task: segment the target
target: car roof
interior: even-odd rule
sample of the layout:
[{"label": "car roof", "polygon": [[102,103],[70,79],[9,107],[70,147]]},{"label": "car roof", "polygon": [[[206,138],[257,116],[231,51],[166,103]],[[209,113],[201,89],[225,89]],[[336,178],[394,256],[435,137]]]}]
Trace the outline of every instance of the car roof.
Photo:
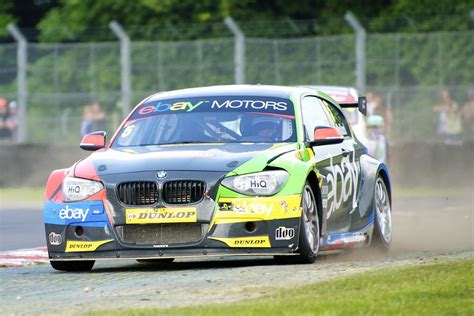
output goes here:
[{"label": "car roof", "polygon": [[145,101],[152,101],[160,99],[179,98],[222,95],[227,96],[239,95],[256,96],[269,96],[283,98],[289,98],[292,94],[315,93],[314,89],[303,87],[276,86],[270,85],[218,85],[216,86],[200,87],[161,92],[152,95]]},{"label": "car roof", "polygon": [[340,86],[335,86],[313,85],[311,86],[306,86],[304,87],[315,89],[323,92],[330,96],[340,104],[357,102],[359,94],[356,89],[352,87]]}]

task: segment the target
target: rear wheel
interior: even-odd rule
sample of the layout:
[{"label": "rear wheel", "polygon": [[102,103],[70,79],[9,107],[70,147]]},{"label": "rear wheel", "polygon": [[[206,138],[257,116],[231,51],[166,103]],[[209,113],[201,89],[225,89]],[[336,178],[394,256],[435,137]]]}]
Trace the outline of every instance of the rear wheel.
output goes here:
[{"label": "rear wheel", "polygon": [[315,197],[312,189],[308,182],[306,182],[302,193],[302,203],[301,201],[302,212],[299,233],[299,255],[293,256],[275,256],[275,260],[279,263],[314,263],[318,254],[320,243],[320,235],[318,211]]},{"label": "rear wheel", "polygon": [[377,248],[388,250],[390,246],[392,239],[392,228],[391,207],[391,203],[387,188],[385,182],[381,176],[378,176],[375,184],[374,203],[375,211],[374,226],[374,230],[372,238],[372,245]]},{"label": "rear wheel", "polygon": [[94,265],[95,261],[50,261],[51,266],[56,270],[72,272],[86,272],[91,271]]}]

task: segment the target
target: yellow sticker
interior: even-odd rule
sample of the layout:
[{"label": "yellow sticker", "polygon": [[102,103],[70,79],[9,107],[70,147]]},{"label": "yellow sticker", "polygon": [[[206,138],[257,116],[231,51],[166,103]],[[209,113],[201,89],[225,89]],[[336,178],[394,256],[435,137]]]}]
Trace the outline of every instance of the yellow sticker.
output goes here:
[{"label": "yellow sticker", "polygon": [[268,236],[256,236],[252,237],[245,237],[231,238],[227,238],[209,237],[210,239],[217,240],[223,242],[232,248],[269,248],[271,247],[270,243],[269,238]]},{"label": "yellow sticker", "polygon": [[126,224],[145,224],[168,223],[182,223],[197,222],[197,211],[195,207],[191,208],[148,208],[126,209]]},{"label": "yellow sticker", "polygon": [[214,222],[217,224],[221,223],[240,222],[244,220],[269,220],[301,217],[301,195],[287,195],[289,196],[267,197],[237,198],[219,198],[217,210],[214,217]]},{"label": "yellow sticker", "polygon": [[67,241],[66,246],[65,252],[85,252],[94,251],[100,246],[107,243],[112,241],[112,239],[108,240],[98,241]]},{"label": "yellow sticker", "polygon": [[125,138],[129,136],[133,131],[135,127],[135,125],[130,125],[126,127],[124,131],[121,135],[122,138]]}]

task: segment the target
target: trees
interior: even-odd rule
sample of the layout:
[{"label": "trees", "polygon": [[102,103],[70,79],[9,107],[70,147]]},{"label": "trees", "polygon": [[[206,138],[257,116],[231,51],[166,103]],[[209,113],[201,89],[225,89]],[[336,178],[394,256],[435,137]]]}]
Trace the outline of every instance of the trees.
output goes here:
[{"label": "trees", "polygon": [[13,0],[2,0],[4,1],[0,1],[0,36],[4,36],[8,34],[7,33],[6,27],[10,22],[14,22],[15,20],[14,16],[10,12],[13,6]]},{"label": "trees", "polygon": [[[38,26],[41,32],[40,40],[49,42],[86,40],[90,41],[105,40],[114,38],[106,27],[111,20],[116,20],[138,39],[193,39],[207,37],[220,37],[229,35],[222,23],[224,16],[231,16],[244,25],[247,23],[249,32],[260,31],[255,36],[273,36],[265,28],[274,27],[275,21],[281,21],[289,18],[293,21],[306,20],[310,19],[315,21],[310,28],[301,29],[302,34],[294,35],[326,35],[352,32],[343,19],[344,12],[352,10],[362,21],[369,32],[419,32],[444,30],[449,31],[462,31],[474,28],[474,23],[468,14],[474,7],[474,0],[453,1],[449,0],[438,0],[435,5],[429,0],[412,1],[408,0],[384,0],[380,1],[366,0],[355,1],[339,0],[302,0],[298,1],[276,0],[272,1],[254,0],[139,0],[132,1],[124,0],[60,0],[57,6],[53,6],[41,20]],[[268,24],[252,24],[256,21],[273,21]],[[287,23],[283,23],[281,29],[295,27]],[[286,36],[286,33],[274,32],[274,37]],[[5,0],[7,4],[13,0]]]}]

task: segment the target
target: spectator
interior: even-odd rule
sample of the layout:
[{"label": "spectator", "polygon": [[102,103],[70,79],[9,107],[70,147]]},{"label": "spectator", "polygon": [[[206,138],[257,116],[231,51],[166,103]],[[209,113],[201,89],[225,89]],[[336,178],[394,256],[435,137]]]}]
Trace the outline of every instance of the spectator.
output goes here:
[{"label": "spectator", "polygon": [[93,126],[93,130],[96,131],[105,131],[106,129],[106,116],[100,104],[96,102],[91,107],[92,118]]},{"label": "spectator", "polygon": [[382,116],[376,115],[372,115],[367,117],[367,144],[366,144],[369,154],[379,160],[385,163],[387,162],[387,150],[388,152],[387,140],[383,132],[384,120]]},{"label": "spectator", "polygon": [[468,100],[464,105],[462,111],[462,116],[465,129],[465,130],[467,134],[467,140],[472,143],[474,143],[474,87],[469,90],[468,99]]},{"label": "spectator", "polygon": [[12,140],[17,141],[18,139],[17,135],[18,133],[18,122],[17,105],[16,101],[11,101],[8,106],[9,110],[9,114],[7,119],[6,122],[7,127],[10,131]]},{"label": "spectator", "polygon": [[432,111],[439,113],[438,124],[438,135],[442,137],[445,144],[454,144],[458,145],[462,143],[461,141],[462,125],[461,116],[461,112],[457,104],[450,96],[449,92],[445,89],[442,93],[443,104],[434,107]]},{"label": "spectator", "polygon": [[83,109],[83,120],[81,124],[80,134],[82,138],[85,135],[94,131],[93,129],[92,110],[90,105],[85,105]]},{"label": "spectator", "polygon": [[383,129],[381,129],[385,132],[389,129],[391,121],[392,116],[390,111],[384,104],[382,98],[378,95],[372,92],[368,92],[366,98],[367,96],[367,117],[374,115],[378,115],[382,117],[384,121]]},{"label": "spectator", "polygon": [[8,123],[9,113],[8,101],[4,98],[0,98],[0,141],[7,141],[11,140],[12,133]]}]

